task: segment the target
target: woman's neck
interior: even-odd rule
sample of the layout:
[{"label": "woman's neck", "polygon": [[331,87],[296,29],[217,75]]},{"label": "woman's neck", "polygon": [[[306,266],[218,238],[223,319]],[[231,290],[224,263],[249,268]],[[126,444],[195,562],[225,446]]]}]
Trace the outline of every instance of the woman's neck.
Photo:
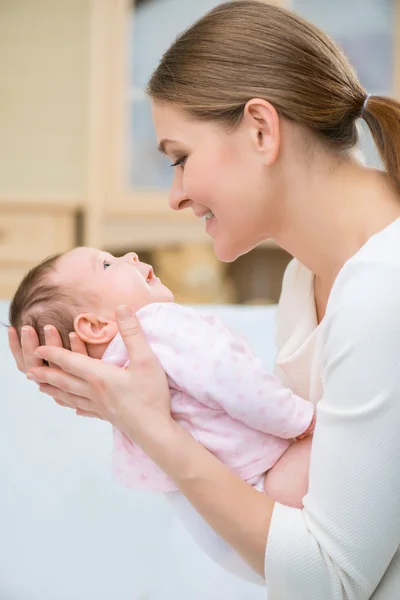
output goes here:
[{"label": "woman's neck", "polygon": [[274,237],[279,245],[293,255],[316,275],[321,289],[330,290],[338,273],[346,261],[361,249],[370,237],[383,229],[400,216],[400,199],[389,187],[385,174],[380,171],[366,168],[351,160],[339,164],[334,168],[318,169],[312,172],[303,171],[296,174],[296,187],[285,207],[280,229]]}]

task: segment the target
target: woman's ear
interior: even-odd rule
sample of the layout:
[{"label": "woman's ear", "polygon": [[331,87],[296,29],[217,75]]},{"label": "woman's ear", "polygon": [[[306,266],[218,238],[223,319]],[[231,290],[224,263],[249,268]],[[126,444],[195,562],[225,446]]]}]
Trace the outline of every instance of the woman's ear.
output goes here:
[{"label": "woman's ear", "polygon": [[102,344],[109,343],[115,336],[118,332],[118,327],[115,321],[109,321],[93,313],[82,313],[77,316],[74,321],[74,328],[76,333],[81,340],[87,344]]},{"label": "woman's ear", "polygon": [[262,156],[267,166],[274,164],[278,156],[280,148],[280,118],[274,106],[266,100],[254,98],[247,102],[244,111],[243,120],[249,125],[253,143],[256,149]]}]

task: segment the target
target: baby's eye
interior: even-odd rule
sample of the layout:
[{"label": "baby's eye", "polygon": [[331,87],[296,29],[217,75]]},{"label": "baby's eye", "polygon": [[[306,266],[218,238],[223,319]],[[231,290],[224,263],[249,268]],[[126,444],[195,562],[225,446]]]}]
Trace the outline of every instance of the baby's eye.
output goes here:
[{"label": "baby's eye", "polygon": [[113,264],[109,262],[110,261],[104,260],[103,263],[104,270],[105,270]]}]

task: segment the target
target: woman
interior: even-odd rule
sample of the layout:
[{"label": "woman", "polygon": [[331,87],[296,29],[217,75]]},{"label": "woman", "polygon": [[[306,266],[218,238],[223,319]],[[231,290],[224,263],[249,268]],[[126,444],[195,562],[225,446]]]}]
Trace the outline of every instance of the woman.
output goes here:
[{"label": "woman", "polygon": [[[74,340],[75,354],[60,348],[56,332],[50,332],[47,346],[37,350],[37,334],[26,328],[21,350],[14,331],[10,331],[11,346],[19,367],[60,403],[77,409],[78,414],[106,419],[138,443],[174,481],[192,505],[221,537],[258,573],[266,576],[270,600],[374,599],[393,600],[400,590],[400,482],[396,468],[400,461],[400,376],[398,372],[400,349],[400,159],[397,143],[400,133],[400,104],[385,97],[369,97],[339,49],[320,30],[286,11],[259,2],[239,1],[218,6],[181,36],[166,53],[148,85],[160,149],[169,156],[175,169],[169,204],[175,211],[190,207],[197,216],[204,216],[218,258],[229,262],[271,236],[296,258],[286,271],[277,319],[278,372],[293,390],[318,403],[317,424],[312,445],[309,486],[302,510],[279,505],[245,484],[174,423],[169,414],[169,394],[165,376],[146,343],[137,321],[126,306],[119,309],[119,326],[132,358],[129,373],[78,354],[85,351]],[[357,140],[356,120],[362,116],[371,130],[386,167],[386,173],[366,168],[355,161],[352,150]],[[42,358],[62,369],[43,368]]]}]

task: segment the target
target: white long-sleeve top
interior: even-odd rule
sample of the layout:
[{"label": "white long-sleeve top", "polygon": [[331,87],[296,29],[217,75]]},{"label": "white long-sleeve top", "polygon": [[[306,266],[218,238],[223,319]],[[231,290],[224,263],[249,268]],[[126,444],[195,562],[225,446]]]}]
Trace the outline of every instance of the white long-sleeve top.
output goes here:
[{"label": "white long-sleeve top", "polygon": [[317,325],[311,272],[294,259],[286,271],[277,318],[277,371],[283,380],[296,393],[317,403],[317,422],[312,448],[308,494],[304,497],[302,510],[275,504],[267,543],[265,569],[269,600],[396,600],[400,596],[400,266],[400,219],[369,240],[365,246],[343,266],[333,286],[324,319]]}]

